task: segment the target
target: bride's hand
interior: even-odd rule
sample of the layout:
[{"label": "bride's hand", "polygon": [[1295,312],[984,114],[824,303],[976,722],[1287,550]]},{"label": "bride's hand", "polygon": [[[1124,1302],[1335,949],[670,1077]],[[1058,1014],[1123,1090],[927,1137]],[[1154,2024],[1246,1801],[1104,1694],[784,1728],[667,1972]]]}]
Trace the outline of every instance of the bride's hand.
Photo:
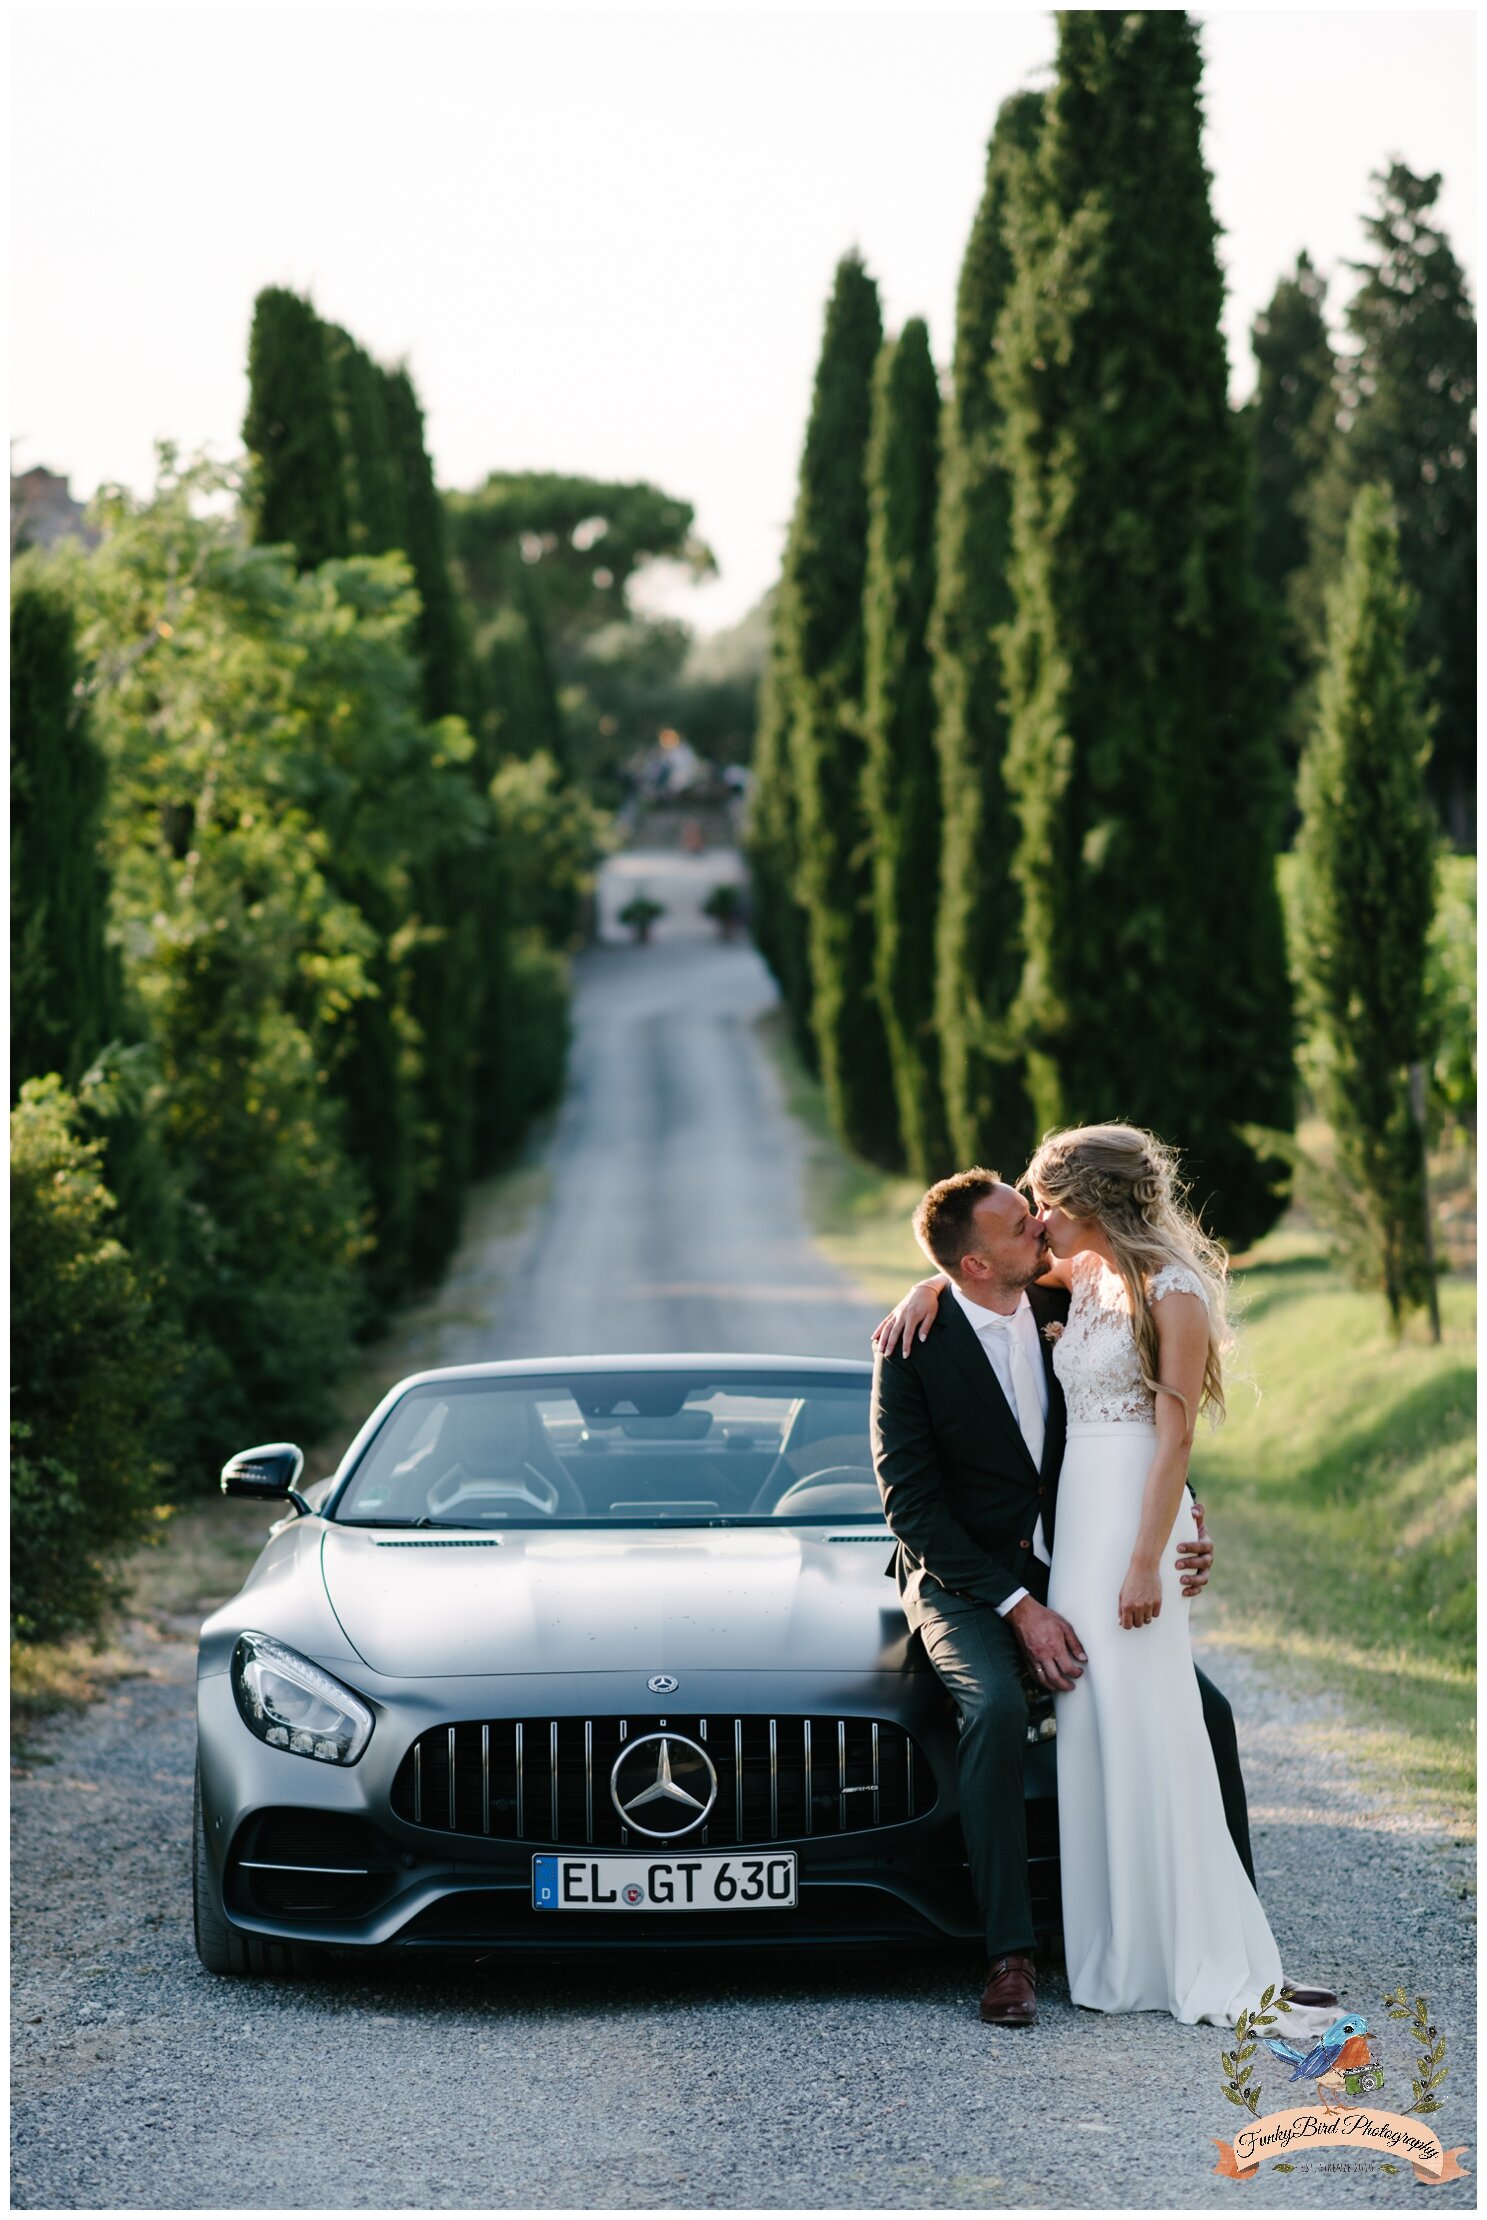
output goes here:
[{"label": "bride's hand", "polygon": [[949,1280],[942,1274],[917,1283],[889,1314],[879,1323],[872,1336],[872,1345],[886,1357],[892,1356],[897,1341],[902,1355],[906,1356],[917,1331],[918,1340],[924,1340],[937,1314],[940,1296]]},{"label": "bride's hand", "polygon": [[1127,1570],[1118,1601],[1119,1624],[1125,1629],[1144,1627],[1159,1617],[1161,1602],[1161,1581],[1159,1563],[1140,1563],[1133,1558]]}]

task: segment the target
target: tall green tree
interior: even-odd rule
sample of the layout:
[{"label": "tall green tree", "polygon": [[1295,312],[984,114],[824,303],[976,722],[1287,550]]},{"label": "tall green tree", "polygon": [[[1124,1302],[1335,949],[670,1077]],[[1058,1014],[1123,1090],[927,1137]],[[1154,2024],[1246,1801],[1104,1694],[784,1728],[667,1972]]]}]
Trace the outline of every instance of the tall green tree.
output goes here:
[{"label": "tall green tree", "polygon": [[935,1015],[935,927],[939,870],[940,804],[929,628],[934,591],[940,395],[925,322],[912,317],[878,357],[868,464],[869,526],[864,605],[865,809],[872,841],[876,984],[889,1046],[904,1152],[910,1171],[927,1184],[951,1168],[941,1093]]},{"label": "tall green tree", "polygon": [[121,994],[117,955],[106,943],[109,889],[99,843],[107,773],[80,687],[73,605],[59,584],[23,563],[13,577],[10,645],[11,877],[11,1082],[14,1095],[25,1080],[54,1072],[73,1085],[121,1027]]},{"label": "tall green tree", "polygon": [[936,1009],[941,1052],[940,1069],[950,1135],[958,1159],[1018,1168],[1035,1138],[1019,1048],[1008,1022],[1022,973],[1021,897],[1012,872],[1019,827],[1006,783],[1007,715],[998,633],[1010,619],[1010,489],[1002,447],[1004,410],[992,376],[998,323],[1013,279],[1010,198],[1036,147],[1042,119],[1042,95],[1021,92],[1002,104],[989,147],[984,187],[959,277],[952,386],[945,415],[932,640],[942,789],[942,857],[937,944]]},{"label": "tall green tree", "polygon": [[401,481],[387,409],[388,375],[344,327],[326,326],[325,337],[331,367],[338,431],[343,451],[349,541],[338,553],[377,554],[405,547],[405,520]]},{"label": "tall green tree", "polygon": [[292,544],[302,569],[351,551],[345,452],[327,329],[309,302],[286,288],[268,287],[255,300],[248,359],[249,398],[242,436],[250,458],[249,506],[255,540],[265,545]]},{"label": "tall green tree", "polygon": [[1308,559],[1307,492],[1327,452],[1332,425],[1336,366],[1326,319],[1327,283],[1303,250],[1298,256],[1294,273],[1281,279],[1250,330],[1257,371],[1256,391],[1247,409],[1254,459],[1254,547],[1256,574],[1276,602],[1283,603],[1290,583]]},{"label": "tall green tree", "polygon": [[792,652],[777,602],[772,616],[769,657],[762,680],[753,769],[744,844],[750,868],[752,931],[757,944],[778,985],[796,1049],[810,1070],[817,1069],[816,1041],[811,1022],[811,994],[807,915],[799,895],[799,833],[790,740],[795,676]]},{"label": "tall green tree", "polygon": [[1424,782],[1430,723],[1408,655],[1413,600],[1401,577],[1399,532],[1385,485],[1360,490],[1350,524],[1343,571],[1330,598],[1327,660],[1321,677],[1319,722],[1301,769],[1302,828],[1297,842],[1302,926],[1299,947],[1304,1001],[1318,1047],[1310,1076],[1335,1135],[1338,1171],[1364,1233],[1353,1252],[1366,1281],[1383,1289],[1396,1331],[1408,1309],[1430,1299],[1430,1266],[1423,1183],[1423,1144],[1411,1100],[1410,1069],[1428,1057],[1426,971],[1435,895],[1435,823]]},{"label": "tall green tree", "polygon": [[891,1165],[901,1158],[886,1034],[876,990],[869,831],[863,808],[863,598],[868,524],[866,462],[871,422],[873,372],[883,333],[876,285],[854,252],[840,261],[828,307],[780,589],[780,616],[794,673],[790,746],[799,846],[798,890],[807,914],[812,1023],[829,1114],[840,1139],[872,1161]]},{"label": "tall green tree", "polygon": [[1281,733],[1283,750],[1292,773],[1314,713],[1311,648],[1295,607],[1296,593],[1306,574],[1310,550],[1309,506],[1318,474],[1328,454],[1335,412],[1335,361],[1326,321],[1326,283],[1303,251],[1292,275],[1283,278],[1250,330],[1257,371],[1256,390],[1244,413],[1250,436],[1253,472],[1254,562],[1271,631],[1282,694]]},{"label": "tall green tree", "polygon": [[1361,280],[1345,316],[1353,347],[1340,364],[1338,428],[1311,504],[1315,559],[1308,604],[1320,649],[1325,585],[1339,573],[1353,502],[1360,486],[1381,481],[1389,485],[1397,513],[1404,578],[1415,595],[1409,653],[1438,712],[1430,777],[1437,807],[1457,843],[1473,843],[1476,771],[1476,321],[1465,275],[1433,213],[1442,183],[1439,174],[1421,177],[1397,161],[1375,176],[1379,204],[1365,222],[1372,253],[1353,267]]},{"label": "tall green tree", "polygon": [[386,374],[384,406],[401,529],[398,545],[411,563],[420,598],[416,642],[422,665],[424,715],[430,719],[467,713],[468,699],[464,630],[450,570],[446,520],[426,445],[423,414],[407,368],[400,366]]},{"label": "tall green tree", "polygon": [[1061,13],[1055,76],[1027,198],[1016,207],[1016,273],[996,358],[1013,486],[1013,622],[1004,634],[1011,730],[1007,766],[1023,829],[1016,865],[1024,899],[1025,967],[1018,1009],[1038,1127],[1121,1115],[1154,1127],[1179,1145],[1197,1196],[1218,1232],[1243,1245],[1275,1220],[1275,1172],[1239,1135],[1240,1121],[1285,1130],[1291,1122],[1291,1021],[1273,850],[1282,795],[1253,573],[1244,438],[1228,407],[1220,267],[1201,146],[1200,57],[1194,26],[1181,12]]}]

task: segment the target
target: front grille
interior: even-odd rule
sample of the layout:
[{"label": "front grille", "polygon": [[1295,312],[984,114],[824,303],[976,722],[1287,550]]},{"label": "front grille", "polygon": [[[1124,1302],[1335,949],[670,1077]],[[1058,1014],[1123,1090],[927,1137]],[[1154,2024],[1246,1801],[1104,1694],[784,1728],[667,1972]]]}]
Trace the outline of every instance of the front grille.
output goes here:
[{"label": "front grille", "polygon": [[[689,1845],[734,1846],[855,1833],[917,1819],[933,1808],[937,1794],[930,1767],[899,1725],[859,1717],[693,1717],[668,1719],[665,1729],[705,1747],[718,1774],[718,1793],[705,1826],[684,1836]],[[438,1831],[557,1846],[581,1844],[643,1848],[654,1839],[624,1825],[610,1797],[610,1774],[626,1740],[663,1731],[656,1720],[580,1719],[462,1722],[424,1732],[407,1752],[394,1781],[391,1807],[400,1818]]]}]

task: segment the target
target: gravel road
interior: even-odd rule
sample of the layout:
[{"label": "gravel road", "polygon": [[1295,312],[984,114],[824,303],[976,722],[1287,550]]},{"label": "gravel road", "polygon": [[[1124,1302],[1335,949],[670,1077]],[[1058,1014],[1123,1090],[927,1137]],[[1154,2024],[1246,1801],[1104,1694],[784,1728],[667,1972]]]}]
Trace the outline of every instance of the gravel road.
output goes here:
[{"label": "gravel road", "polygon": [[[422,1963],[287,1987],[213,1979],[194,1958],[189,1910],[193,1627],[134,1628],[139,1671],[86,1713],[35,1729],[13,1775],[12,2203],[21,2208],[799,2208],[1210,2207],[1350,2208],[1413,2204],[1416,2184],[1357,2152],[1260,2178],[1239,2191],[1213,2174],[1213,2139],[1239,2122],[1220,2090],[1220,2031],[1183,2028],[1153,2014],[1115,2024],[1071,2008],[1060,1977],[1045,1977],[1041,2025],[1032,2033],[981,2028],[974,2011],[982,1969],[976,1958],[621,1963],[618,1967]],[[601,945],[581,961],[573,1089],[550,1145],[548,1202],[522,1235],[474,1236],[452,1275],[461,1297],[412,1361],[623,1346],[858,1352],[875,1310],[813,1253],[800,1229],[801,1147],[752,1032],[772,990],[755,954],[677,930],[698,873],[658,857],[647,879],[673,907],[673,937],[641,951]],[[1361,1787],[1337,1749],[1339,1714],[1208,1633],[1202,1661],[1234,1700],[1249,1783],[1260,1886],[1289,1971],[1337,1986],[1350,2007],[1375,2016],[1385,1989],[1424,1992],[1449,2045],[1442,2141],[1469,2144],[1474,2124],[1474,1903],[1468,1854]],[[1386,2104],[1407,2101],[1409,2052],[1385,2022]],[[1432,2191],[1432,2207],[1475,2204],[1474,2181]]]}]

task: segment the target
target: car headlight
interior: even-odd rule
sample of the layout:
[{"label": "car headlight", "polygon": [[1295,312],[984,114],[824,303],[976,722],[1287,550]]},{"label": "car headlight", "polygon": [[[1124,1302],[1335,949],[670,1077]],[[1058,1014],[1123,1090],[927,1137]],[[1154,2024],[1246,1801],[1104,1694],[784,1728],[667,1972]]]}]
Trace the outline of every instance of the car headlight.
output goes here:
[{"label": "car headlight", "polygon": [[271,1746],[314,1759],[346,1765],[355,1764],[367,1745],[374,1723],[370,1708],[351,1690],[302,1655],[260,1632],[247,1631],[240,1635],[233,1654],[230,1679],[240,1713],[249,1730]]}]

